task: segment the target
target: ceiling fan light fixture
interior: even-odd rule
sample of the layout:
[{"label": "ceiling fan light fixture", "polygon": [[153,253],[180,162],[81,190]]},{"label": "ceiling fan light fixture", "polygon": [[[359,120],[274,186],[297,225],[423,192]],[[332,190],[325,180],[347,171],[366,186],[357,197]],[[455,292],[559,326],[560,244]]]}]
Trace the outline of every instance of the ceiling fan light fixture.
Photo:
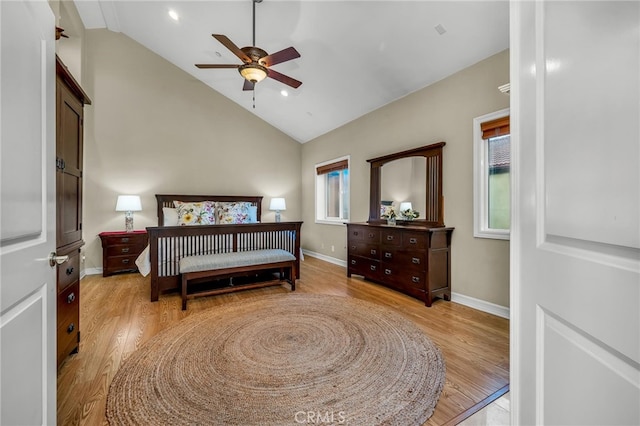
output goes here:
[{"label": "ceiling fan light fixture", "polygon": [[242,76],[247,80],[253,82],[254,84],[259,82],[263,80],[267,77],[267,70],[264,66],[254,63],[249,63],[239,67],[239,71]]}]

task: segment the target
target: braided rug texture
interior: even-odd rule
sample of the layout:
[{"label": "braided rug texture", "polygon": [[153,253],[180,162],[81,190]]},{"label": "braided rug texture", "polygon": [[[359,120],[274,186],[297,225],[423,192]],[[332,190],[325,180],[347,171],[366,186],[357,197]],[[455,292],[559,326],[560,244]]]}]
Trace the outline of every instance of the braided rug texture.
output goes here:
[{"label": "braided rug texture", "polygon": [[349,297],[302,294],[278,294],[229,304],[189,316],[173,327],[162,332],[128,358],[116,374],[109,388],[106,413],[110,425],[297,425],[301,424],[396,425],[422,425],[432,414],[445,381],[445,365],[440,351],[418,327],[390,309]]}]

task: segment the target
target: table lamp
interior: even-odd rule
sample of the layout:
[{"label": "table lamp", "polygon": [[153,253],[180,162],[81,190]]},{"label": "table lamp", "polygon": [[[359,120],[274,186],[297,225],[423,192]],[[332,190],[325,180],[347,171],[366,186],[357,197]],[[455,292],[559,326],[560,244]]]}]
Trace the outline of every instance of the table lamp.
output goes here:
[{"label": "table lamp", "polygon": [[117,201],[116,207],[116,211],[125,211],[125,226],[126,232],[133,232],[133,211],[142,211],[140,197],[136,195],[119,195]]},{"label": "table lamp", "polygon": [[269,209],[273,211],[275,210],[276,212],[275,217],[275,221],[277,222],[281,222],[281,218],[280,211],[286,210],[286,207],[285,198],[272,198],[271,200]]}]

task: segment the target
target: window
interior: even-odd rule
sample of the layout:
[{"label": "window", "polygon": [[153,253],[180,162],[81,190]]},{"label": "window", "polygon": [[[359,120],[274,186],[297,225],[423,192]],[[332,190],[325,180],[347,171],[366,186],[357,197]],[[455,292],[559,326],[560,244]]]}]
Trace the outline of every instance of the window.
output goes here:
[{"label": "window", "polygon": [[349,219],[349,157],[344,157],[316,165],[316,222],[320,223],[341,224]]},{"label": "window", "polygon": [[484,238],[509,239],[510,233],[510,131],[509,108],[482,116],[474,119],[474,236]]}]

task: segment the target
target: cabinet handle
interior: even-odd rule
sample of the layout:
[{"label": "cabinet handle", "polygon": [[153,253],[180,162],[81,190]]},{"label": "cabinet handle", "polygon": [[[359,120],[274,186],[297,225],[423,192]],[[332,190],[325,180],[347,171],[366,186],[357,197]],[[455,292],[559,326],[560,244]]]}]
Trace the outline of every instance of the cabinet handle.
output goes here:
[{"label": "cabinet handle", "polygon": [[392,258],[392,253],[390,252],[385,252],[385,255],[384,253],[385,258],[389,259]]},{"label": "cabinet handle", "polygon": [[355,265],[356,264],[356,260],[352,259],[351,262],[352,265]]},{"label": "cabinet handle", "polygon": [[384,271],[386,275],[391,275],[392,271],[389,269],[385,269],[385,271]]},{"label": "cabinet handle", "polygon": [[75,293],[71,292],[67,297],[67,303],[69,304],[75,301]]},{"label": "cabinet handle", "polygon": [[66,269],[66,275],[70,275],[74,272],[74,268],[72,267],[70,267]]},{"label": "cabinet handle", "polygon": [[412,263],[415,264],[420,264],[420,259],[415,257],[412,258]]},{"label": "cabinet handle", "polygon": [[359,232],[358,231],[354,231],[353,234],[355,236],[359,235]]},{"label": "cabinet handle", "polygon": [[131,259],[123,259],[122,262],[124,264],[128,264],[130,260]]},{"label": "cabinet handle", "polygon": [[374,236],[374,234],[372,233],[370,233],[368,234],[369,238],[373,238]]},{"label": "cabinet handle", "polygon": [[417,238],[413,237],[415,238],[410,238],[409,241],[410,244],[416,244],[417,242]]},{"label": "cabinet handle", "polygon": [[75,326],[74,323],[72,323],[68,326],[67,331],[68,335],[69,334],[73,332],[75,330]]},{"label": "cabinet handle", "polygon": [[373,255],[376,255],[377,254],[377,250],[375,249],[371,249],[370,253]]},{"label": "cabinet handle", "polygon": [[129,237],[123,237],[122,239],[121,237],[121,242],[125,243],[129,242]]},{"label": "cabinet handle", "polygon": [[413,276],[412,278],[412,282],[414,283],[418,283],[420,282],[420,278],[416,276]]},{"label": "cabinet handle", "polygon": [[122,248],[122,253],[128,253],[130,249],[128,248]]},{"label": "cabinet handle", "polygon": [[353,245],[355,246],[351,246],[352,251],[353,250],[356,250],[357,246]]},{"label": "cabinet handle", "polygon": [[377,269],[378,268],[374,265],[371,265],[370,268],[371,271],[376,271]]},{"label": "cabinet handle", "polygon": [[394,236],[392,235],[387,235],[387,240],[390,241],[394,239]]}]

